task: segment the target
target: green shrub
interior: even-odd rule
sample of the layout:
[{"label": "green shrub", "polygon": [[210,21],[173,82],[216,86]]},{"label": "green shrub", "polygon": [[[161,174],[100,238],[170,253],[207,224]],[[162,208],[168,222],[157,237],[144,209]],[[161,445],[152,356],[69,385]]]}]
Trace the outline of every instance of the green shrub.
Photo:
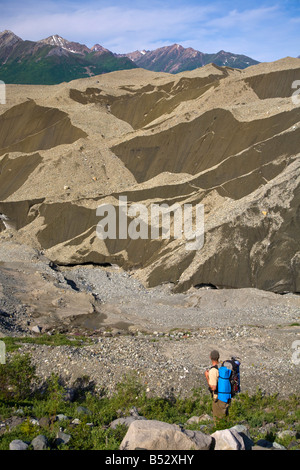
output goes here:
[{"label": "green shrub", "polygon": [[20,337],[5,337],[0,339],[5,343],[7,352],[12,352],[17,350],[24,344],[33,344],[53,346],[68,346],[79,347],[91,343],[89,338],[79,336],[75,337],[69,337],[64,334],[56,333],[52,335],[42,334],[38,336]]},{"label": "green shrub", "polygon": [[125,425],[117,425],[116,429],[110,428],[106,429],[102,427],[92,429],[91,433],[92,445],[94,450],[118,450],[121,442],[126,434],[128,429]]},{"label": "green shrub", "polygon": [[19,354],[15,354],[6,364],[0,364],[0,399],[5,401],[13,399],[16,400],[26,399],[31,393],[33,384],[36,378],[35,371],[35,367],[31,364],[31,360],[28,354],[23,355]]}]

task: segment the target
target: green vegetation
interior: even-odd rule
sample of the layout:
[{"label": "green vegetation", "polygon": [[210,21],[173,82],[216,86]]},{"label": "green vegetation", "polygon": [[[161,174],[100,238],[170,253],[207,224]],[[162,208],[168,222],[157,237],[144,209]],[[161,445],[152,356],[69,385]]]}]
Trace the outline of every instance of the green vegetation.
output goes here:
[{"label": "green vegetation", "polygon": [[[104,390],[96,392],[90,383],[88,377],[83,377],[74,386],[77,390],[74,401],[66,400],[66,389],[60,378],[54,374],[43,384],[39,384],[29,356],[14,353],[6,365],[0,365],[0,421],[5,421],[14,416],[23,417],[22,422],[0,434],[0,450],[8,449],[11,441],[15,439],[31,442],[33,438],[41,434],[47,436],[49,449],[72,450],[117,450],[128,429],[122,424],[113,429],[108,425],[115,419],[121,416],[128,416],[132,407],[136,407],[140,415],[148,419],[155,419],[171,423],[183,424],[187,429],[199,430],[210,434],[219,429],[228,428],[237,424],[247,424],[254,443],[263,438],[281,444],[288,448],[299,449],[300,419],[299,397],[293,395],[287,399],[279,399],[277,395],[267,396],[258,391],[252,397],[245,392],[233,400],[228,418],[216,426],[210,419],[197,424],[186,425],[187,420],[193,416],[211,415],[211,398],[201,389],[194,390],[188,398],[177,397],[172,395],[167,397],[148,397],[144,386],[133,372],[117,385],[114,395],[110,395]],[[59,429],[72,437],[68,443],[60,443],[56,440]],[[279,431],[291,429],[299,434],[295,436],[284,435],[280,440],[276,435]],[[43,418],[48,422],[42,427],[32,422],[32,418],[39,420]],[[59,414],[65,415],[66,419],[60,421],[55,418]],[[72,421],[77,418],[76,425]]]},{"label": "green vegetation", "polygon": [[35,369],[31,364],[30,355],[14,355],[10,361],[6,365],[1,364],[0,371],[0,400],[4,401],[16,400],[17,402],[26,398],[30,394],[33,381],[35,377]]},{"label": "green vegetation", "polygon": [[90,341],[88,338],[79,336],[73,337],[69,337],[66,335],[57,333],[52,335],[44,334],[34,337],[33,336],[27,337],[5,337],[0,339],[5,343],[7,353],[17,350],[21,345],[25,343],[54,346],[64,346],[62,345],[79,347],[85,345]]}]

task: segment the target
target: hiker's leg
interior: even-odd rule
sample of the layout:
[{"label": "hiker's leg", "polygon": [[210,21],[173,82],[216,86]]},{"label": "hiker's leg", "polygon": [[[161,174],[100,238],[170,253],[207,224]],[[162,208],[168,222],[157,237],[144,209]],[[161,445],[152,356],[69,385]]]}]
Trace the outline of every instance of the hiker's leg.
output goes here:
[{"label": "hiker's leg", "polygon": [[215,424],[217,424],[218,421],[223,419],[228,416],[228,411],[229,407],[228,404],[223,402],[219,400],[215,401],[217,402],[213,402],[212,411],[213,409],[213,416]]},{"label": "hiker's leg", "polygon": [[212,412],[213,410],[213,415],[215,422],[225,417],[225,403],[219,400],[215,401],[213,401]]}]

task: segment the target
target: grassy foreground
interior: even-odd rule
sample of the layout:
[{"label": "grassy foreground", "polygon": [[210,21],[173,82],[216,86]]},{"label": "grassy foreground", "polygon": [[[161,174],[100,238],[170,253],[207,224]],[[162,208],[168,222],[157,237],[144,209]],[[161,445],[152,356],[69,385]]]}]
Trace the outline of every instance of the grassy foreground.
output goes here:
[{"label": "grassy foreground", "polygon": [[[211,400],[207,390],[194,389],[188,399],[177,396],[160,397],[156,396],[148,397],[144,387],[139,381],[136,374],[125,376],[123,381],[118,384],[113,395],[107,395],[106,390],[96,391],[88,377],[83,377],[73,385],[74,397],[71,401],[66,398],[66,388],[59,377],[54,374],[44,383],[40,383],[37,377],[29,355],[24,355],[14,352],[6,364],[0,364],[0,450],[7,450],[11,441],[15,439],[31,442],[33,438],[41,434],[47,437],[50,449],[73,450],[117,450],[128,429],[123,425],[119,425],[113,430],[109,425],[113,420],[121,416],[128,416],[132,407],[136,407],[140,415],[148,419],[154,419],[170,423],[182,424],[187,429],[198,430],[210,434],[219,429],[228,428],[237,424],[244,424],[249,428],[251,437],[254,443],[261,439],[273,441],[292,449],[300,449],[300,407],[299,396],[292,396],[286,399],[280,399],[277,395],[267,396],[258,391],[253,396],[243,393],[233,400],[228,419],[215,426],[211,418],[196,424],[185,424],[191,416],[211,415]],[[66,443],[58,443],[57,436],[59,430],[70,435],[71,439]],[[18,417],[21,422],[15,426],[8,426],[13,417]],[[293,430],[293,435],[286,433],[279,439],[278,431]],[[56,416],[60,414],[65,415],[66,419],[59,421]],[[43,427],[36,422],[44,418]]]}]

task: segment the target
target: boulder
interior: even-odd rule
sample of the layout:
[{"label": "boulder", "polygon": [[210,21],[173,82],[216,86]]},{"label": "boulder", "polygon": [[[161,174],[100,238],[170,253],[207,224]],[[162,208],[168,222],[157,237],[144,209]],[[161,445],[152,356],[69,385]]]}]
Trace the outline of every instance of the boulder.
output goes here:
[{"label": "boulder", "polygon": [[212,437],[199,431],[195,431],[185,430],[179,426],[155,420],[136,420],[131,423],[127,432],[120,446],[120,450],[133,450],[137,449],[156,450],[210,450],[213,443]]},{"label": "boulder", "polygon": [[215,432],[211,436],[214,440],[214,450],[246,450],[244,441],[242,436],[233,428],[229,429],[221,430]]},{"label": "boulder", "polygon": [[229,430],[231,431],[235,430],[242,438],[244,442],[245,448],[245,450],[251,450],[254,444],[251,438],[249,430],[246,426],[242,425],[237,425],[235,426],[230,428]]}]

